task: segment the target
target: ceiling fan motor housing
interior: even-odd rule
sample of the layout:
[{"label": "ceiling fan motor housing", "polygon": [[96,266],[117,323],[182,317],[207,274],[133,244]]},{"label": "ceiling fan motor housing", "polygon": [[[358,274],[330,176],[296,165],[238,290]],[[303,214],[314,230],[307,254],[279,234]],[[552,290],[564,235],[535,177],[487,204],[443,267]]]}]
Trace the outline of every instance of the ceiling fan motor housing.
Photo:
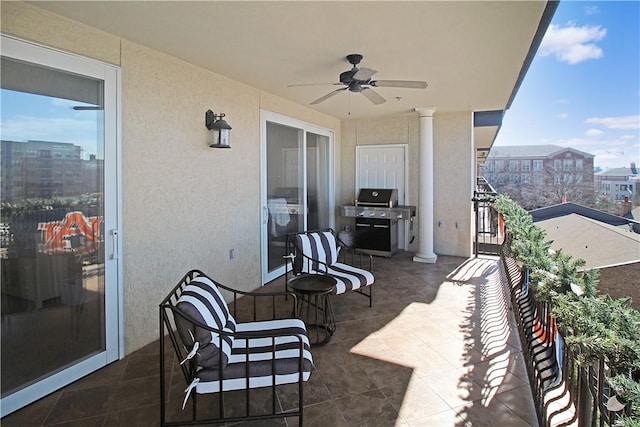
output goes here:
[{"label": "ceiling fan motor housing", "polygon": [[355,74],[358,70],[358,68],[353,68],[353,69],[343,72],[340,75],[340,82],[344,84],[349,85],[355,82],[354,76]]},{"label": "ceiling fan motor housing", "polygon": [[358,65],[363,58],[364,57],[360,54],[350,54],[346,57],[348,61],[348,62],[352,64],[354,67]]}]

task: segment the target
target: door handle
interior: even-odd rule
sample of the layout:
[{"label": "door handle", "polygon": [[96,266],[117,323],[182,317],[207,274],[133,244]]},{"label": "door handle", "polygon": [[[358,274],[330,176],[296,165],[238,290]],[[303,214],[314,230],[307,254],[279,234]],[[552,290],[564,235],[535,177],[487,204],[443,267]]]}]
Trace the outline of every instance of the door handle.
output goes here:
[{"label": "door handle", "polygon": [[118,259],[118,230],[113,228],[110,232],[112,239],[112,246],[113,244],[111,256],[109,258],[113,260]]},{"label": "door handle", "polygon": [[389,226],[387,225],[377,225],[377,224],[372,227],[377,228],[389,228]]}]

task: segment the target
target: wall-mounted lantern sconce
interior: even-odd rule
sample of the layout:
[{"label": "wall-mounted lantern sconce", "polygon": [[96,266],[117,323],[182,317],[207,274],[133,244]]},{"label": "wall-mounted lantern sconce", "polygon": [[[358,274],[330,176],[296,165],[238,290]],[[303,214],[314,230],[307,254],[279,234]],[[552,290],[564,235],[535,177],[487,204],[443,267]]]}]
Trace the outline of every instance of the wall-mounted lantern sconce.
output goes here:
[{"label": "wall-mounted lantern sconce", "polygon": [[212,140],[209,146],[215,148],[230,148],[229,141],[230,143],[230,134],[231,126],[222,118],[226,115],[224,113],[216,114],[211,110],[207,110],[205,116],[205,126],[212,131]]}]

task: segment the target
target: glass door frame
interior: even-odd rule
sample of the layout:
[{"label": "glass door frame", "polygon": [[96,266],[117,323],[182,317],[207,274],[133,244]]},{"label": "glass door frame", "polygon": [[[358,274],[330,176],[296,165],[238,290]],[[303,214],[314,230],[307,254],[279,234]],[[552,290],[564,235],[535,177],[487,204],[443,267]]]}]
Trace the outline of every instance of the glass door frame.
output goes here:
[{"label": "glass door frame", "polygon": [[335,228],[335,143],[333,130],[316,125],[284,115],[261,109],[260,114],[260,156],[261,180],[260,184],[261,210],[260,214],[261,224],[261,276],[263,285],[283,275],[288,267],[286,263],[273,271],[269,271],[268,260],[268,219],[269,215],[267,203],[268,194],[267,183],[267,121],[301,130],[303,135],[302,142],[302,150],[299,157],[301,166],[302,182],[304,211],[303,220],[303,229],[307,231],[307,214],[308,210],[307,203],[307,134],[311,133],[327,137],[329,141],[328,167],[330,171],[328,175],[329,221],[330,227]]},{"label": "glass door frame", "polygon": [[101,80],[104,82],[104,183],[105,275],[105,351],[90,357],[2,398],[0,402],[0,416],[5,416],[54,391],[108,364],[124,357],[124,322],[123,291],[122,240],[118,231],[122,229],[121,148],[121,71],[119,67],[10,36],[1,33],[2,56],[46,67]]}]

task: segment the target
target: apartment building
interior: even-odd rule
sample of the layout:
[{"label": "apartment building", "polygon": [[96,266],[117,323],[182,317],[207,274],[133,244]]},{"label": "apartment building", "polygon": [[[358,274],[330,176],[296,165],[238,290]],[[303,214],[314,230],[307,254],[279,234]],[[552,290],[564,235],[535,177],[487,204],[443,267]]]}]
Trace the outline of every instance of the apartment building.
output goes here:
[{"label": "apartment building", "polygon": [[613,202],[622,202],[626,196],[630,200],[635,201],[639,196],[637,188],[640,178],[636,166],[632,163],[629,168],[624,167],[616,168],[605,171],[599,172],[594,175],[594,183],[597,193],[608,196]]},{"label": "apartment building", "polygon": [[2,172],[2,201],[9,202],[27,198],[76,197],[93,190],[103,167],[103,159],[97,159],[95,155],[90,155],[88,160],[83,160],[83,148],[79,145],[69,143],[46,141],[16,141],[2,140],[1,162]]},{"label": "apartment building", "polygon": [[492,147],[485,163],[483,173],[488,182],[496,188],[507,185],[521,185],[525,184],[542,185],[567,184],[577,184],[593,182],[593,161],[594,155],[574,149],[551,145],[533,145],[529,146],[512,146]]},{"label": "apartment building", "polygon": [[498,192],[506,193],[528,209],[532,209],[568,201],[576,201],[582,204],[593,198],[594,191],[593,182],[594,167],[593,162],[594,155],[574,149],[552,145],[532,145],[530,146],[510,146],[492,147],[484,165],[479,172]]}]

